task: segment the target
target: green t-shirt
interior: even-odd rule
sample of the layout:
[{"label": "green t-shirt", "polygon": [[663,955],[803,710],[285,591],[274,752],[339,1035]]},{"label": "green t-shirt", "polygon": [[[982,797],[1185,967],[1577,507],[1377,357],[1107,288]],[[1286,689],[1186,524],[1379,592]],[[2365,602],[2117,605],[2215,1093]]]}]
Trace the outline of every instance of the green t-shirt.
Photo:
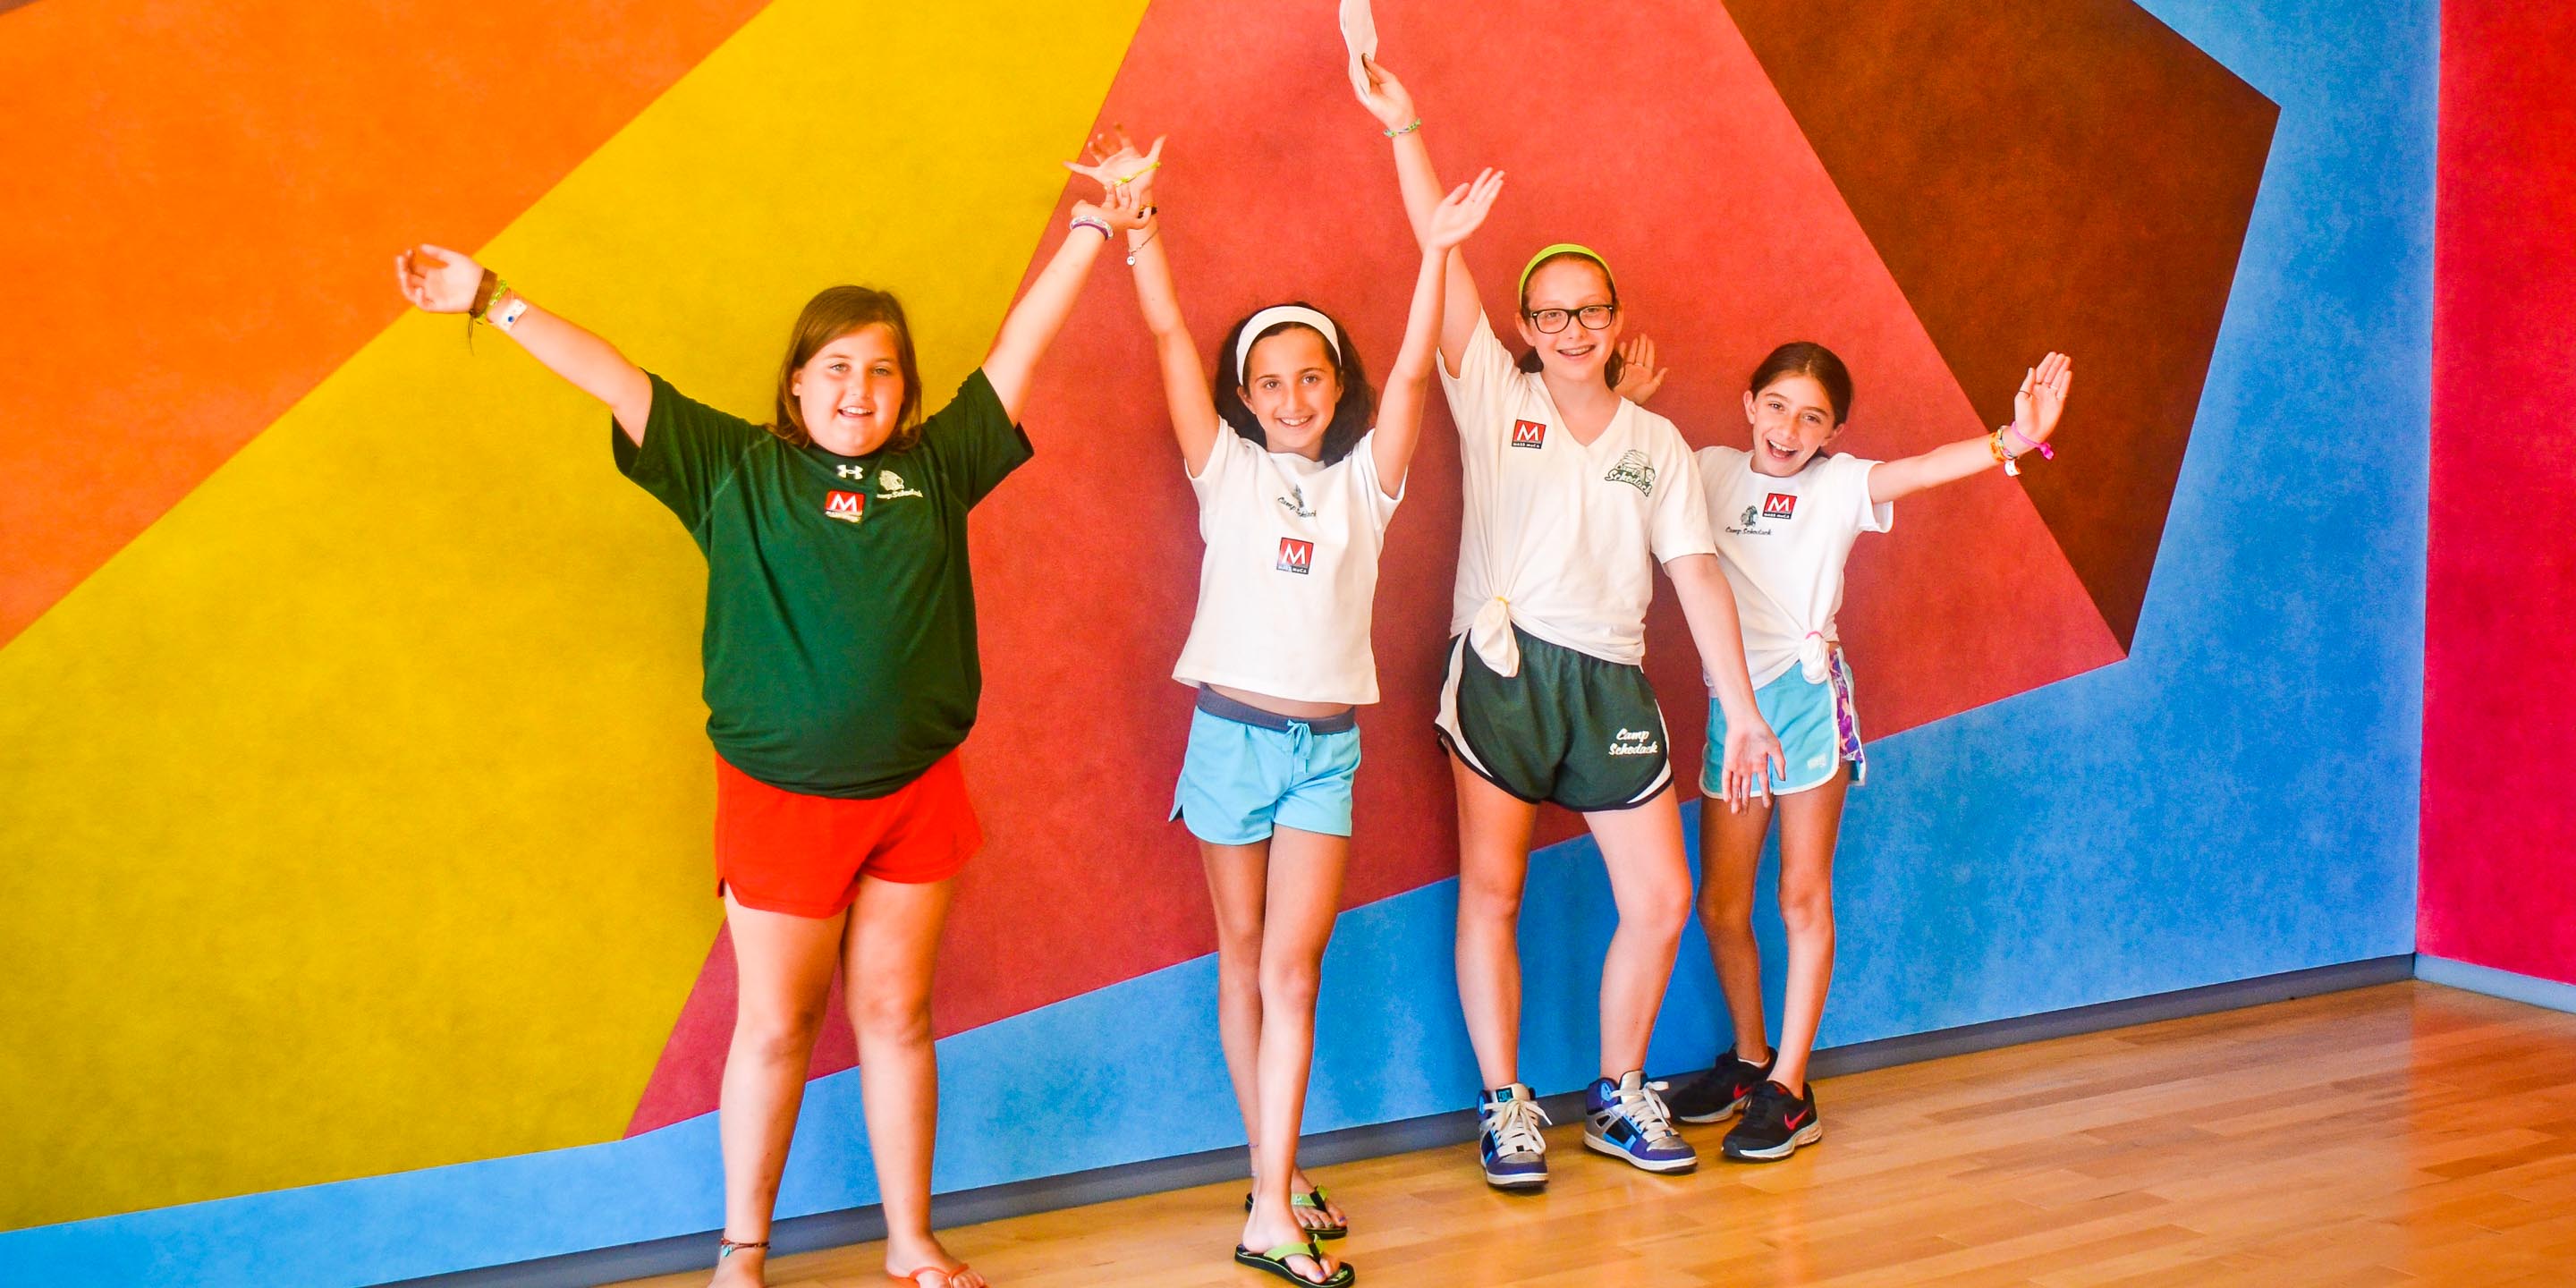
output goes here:
[{"label": "green t-shirt", "polygon": [[670,508],[688,528],[710,563],[703,645],[709,737],[725,760],[754,779],[795,793],[873,799],[902,787],[963,742],[975,718],[981,682],[967,541],[967,512],[1033,452],[981,370],[968,377],[950,404],[928,419],[910,450],[844,458],[815,445],[793,447],[758,425],[690,400],[654,375],[649,418],[640,447],[611,425],[619,470]]}]

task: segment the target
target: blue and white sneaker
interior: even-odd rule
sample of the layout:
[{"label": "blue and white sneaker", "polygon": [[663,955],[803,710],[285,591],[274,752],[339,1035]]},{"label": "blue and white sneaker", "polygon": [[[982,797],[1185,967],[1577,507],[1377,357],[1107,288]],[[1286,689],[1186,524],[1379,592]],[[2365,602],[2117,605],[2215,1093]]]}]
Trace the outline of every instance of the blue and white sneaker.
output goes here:
[{"label": "blue and white sneaker", "polygon": [[1479,1109],[1482,1120],[1480,1157],[1487,1184],[1504,1189],[1535,1188],[1547,1184],[1546,1142],[1540,1128],[1550,1121],[1527,1086],[1517,1083],[1481,1092]]},{"label": "blue and white sneaker", "polygon": [[1668,1109],[1658,1093],[1662,1084],[1647,1084],[1641,1071],[1630,1071],[1615,1083],[1606,1077],[1597,1080],[1587,1091],[1584,1142],[1587,1148],[1622,1159],[1643,1170],[1661,1174],[1692,1171],[1698,1161],[1695,1151],[1673,1127]]}]

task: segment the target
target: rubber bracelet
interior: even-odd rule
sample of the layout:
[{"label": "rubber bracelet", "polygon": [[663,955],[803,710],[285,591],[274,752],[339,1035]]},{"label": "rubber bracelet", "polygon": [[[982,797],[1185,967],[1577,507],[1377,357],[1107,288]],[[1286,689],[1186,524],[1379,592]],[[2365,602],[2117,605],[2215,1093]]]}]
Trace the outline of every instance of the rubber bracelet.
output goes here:
[{"label": "rubber bracelet", "polygon": [[2053,449],[2045,443],[2028,437],[2019,430],[2017,421],[2004,427],[2012,436],[2038,451],[2044,460],[2053,460]]},{"label": "rubber bracelet", "polygon": [[1087,216],[1077,216],[1069,221],[1069,229],[1090,228],[1099,232],[1105,240],[1110,239],[1113,230],[1109,224],[1098,218]]},{"label": "rubber bracelet", "polygon": [[1404,126],[1383,130],[1384,135],[1390,139],[1419,130],[1424,123],[1418,116]]}]

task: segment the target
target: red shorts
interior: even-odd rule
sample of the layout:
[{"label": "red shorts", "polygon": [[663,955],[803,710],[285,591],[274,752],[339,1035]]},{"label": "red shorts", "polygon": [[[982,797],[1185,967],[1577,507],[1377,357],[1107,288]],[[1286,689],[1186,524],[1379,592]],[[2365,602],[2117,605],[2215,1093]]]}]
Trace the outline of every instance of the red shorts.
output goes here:
[{"label": "red shorts", "polygon": [[934,883],[956,874],[982,843],[982,833],[966,793],[959,756],[954,751],[897,791],[876,799],[846,799],[806,795],[777,788],[747,776],[719,756],[714,853],[720,894],[728,888],[744,907],[816,918],[838,915],[854,901],[862,875],[902,883]]}]

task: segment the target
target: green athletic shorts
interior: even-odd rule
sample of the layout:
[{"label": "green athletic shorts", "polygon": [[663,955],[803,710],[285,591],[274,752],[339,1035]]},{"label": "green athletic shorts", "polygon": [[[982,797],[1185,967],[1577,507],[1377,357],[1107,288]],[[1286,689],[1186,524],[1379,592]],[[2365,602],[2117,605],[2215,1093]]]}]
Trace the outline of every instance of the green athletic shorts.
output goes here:
[{"label": "green athletic shorts", "polygon": [[1579,813],[1625,809],[1653,800],[1672,780],[1665,723],[1647,677],[1640,667],[1609,662],[1541,640],[1513,627],[1521,656],[1518,674],[1508,679],[1493,672],[1462,636],[1453,639],[1437,723],[1444,744],[1474,772],[1524,802],[1551,801]]}]

